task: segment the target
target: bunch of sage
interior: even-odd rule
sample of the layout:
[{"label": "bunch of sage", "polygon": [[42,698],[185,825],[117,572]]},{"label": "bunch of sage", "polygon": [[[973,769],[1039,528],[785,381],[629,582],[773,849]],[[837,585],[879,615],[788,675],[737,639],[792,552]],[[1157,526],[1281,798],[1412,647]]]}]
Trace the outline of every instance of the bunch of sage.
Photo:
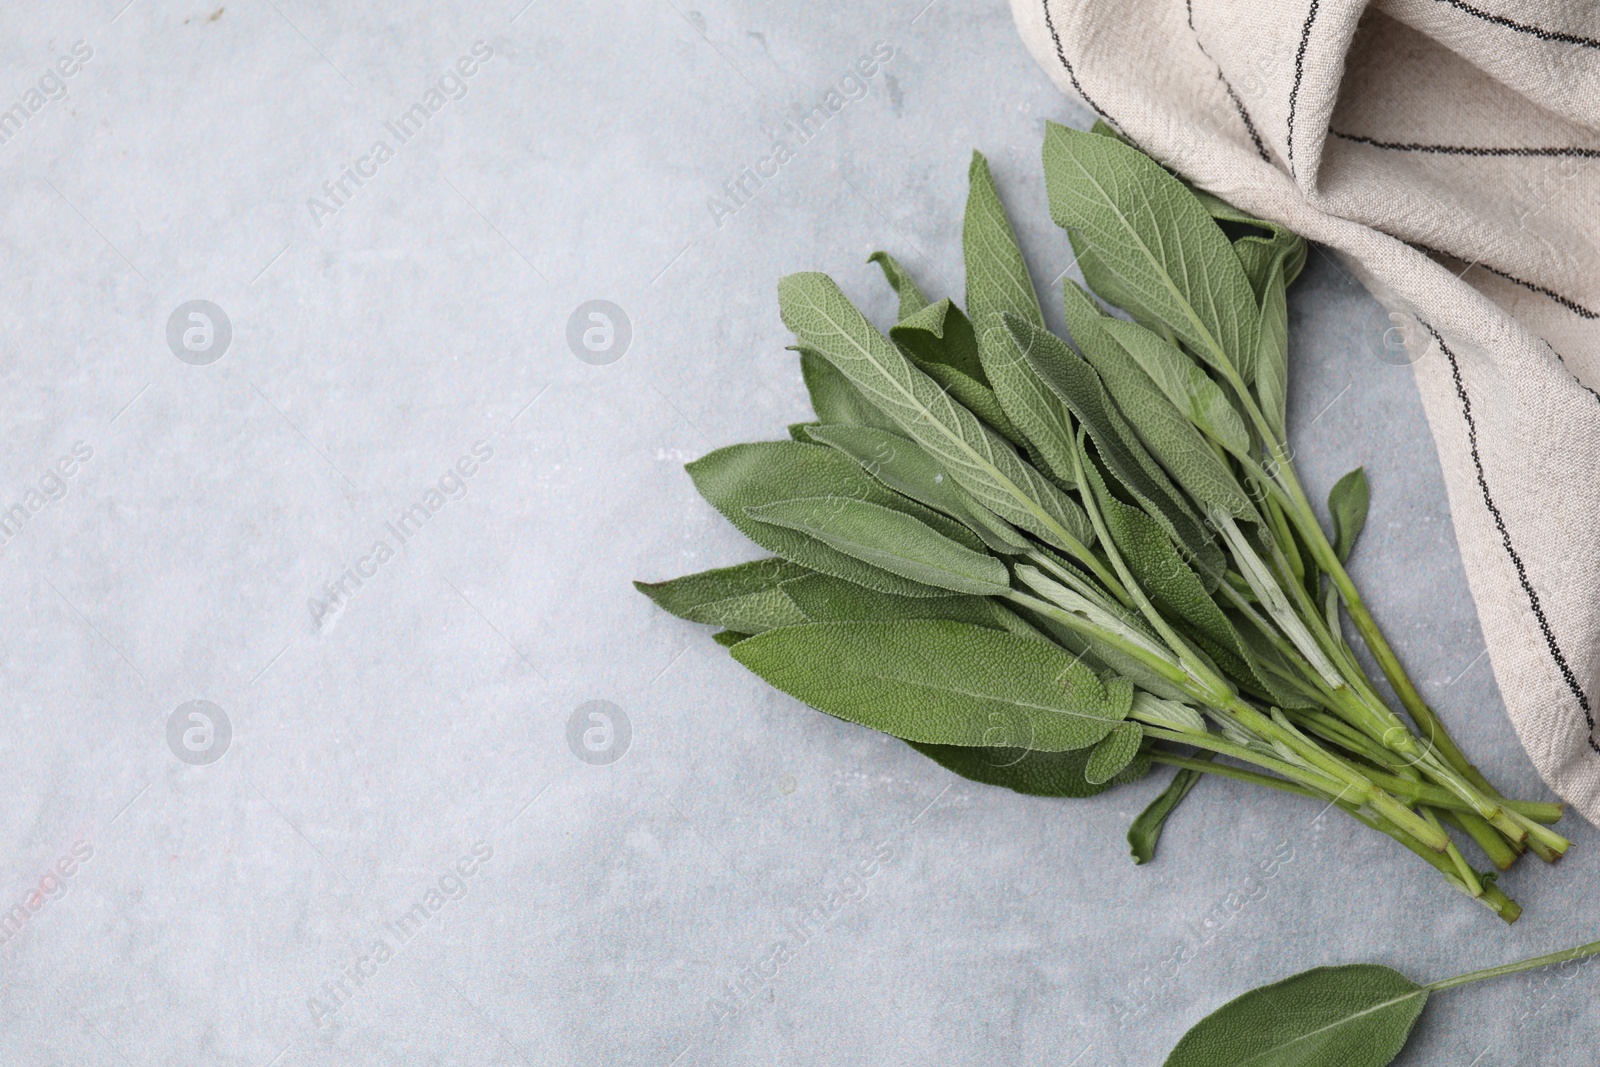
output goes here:
[{"label": "bunch of sage", "polygon": [[[1086,133],[1050,124],[1042,150],[1050,212],[1067,234],[1092,294],[1069,279],[1061,291],[1073,347],[1047,330],[1037,294],[984,157],[974,154],[963,233],[967,307],[929,298],[890,254],[873,254],[899,299],[898,320],[884,337],[825,274],[799,273],[779,281],[780,316],[792,331],[816,420],[790,427],[790,440],[725,447],[687,465],[699,493],[773,558],[637,587],[674,615],[723,628],[715,638],[768,683],[831,715],[894,735],[961,776],[1035,795],[1081,798],[1144,776],[1155,762],[1179,768],[1176,778],[1129,830],[1136,862],[1149,860],[1166,817],[1202,774],[1217,774],[1315,798],[1390,836],[1437,868],[1451,885],[1513,922],[1521,909],[1462,853],[1454,828],[1503,870],[1527,850],[1553,862],[1570,843],[1547,826],[1561,817],[1559,804],[1507,800],[1466,760],[1411,682],[1345,568],[1367,513],[1368,486],[1360,468],[1340,479],[1327,501],[1333,531],[1325,531],[1294,469],[1286,431],[1288,340],[1286,290],[1306,261],[1303,239],[1193,189],[1102,126]],[[1403,705],[1390,707],[1346,640],[1348,619]]]}]

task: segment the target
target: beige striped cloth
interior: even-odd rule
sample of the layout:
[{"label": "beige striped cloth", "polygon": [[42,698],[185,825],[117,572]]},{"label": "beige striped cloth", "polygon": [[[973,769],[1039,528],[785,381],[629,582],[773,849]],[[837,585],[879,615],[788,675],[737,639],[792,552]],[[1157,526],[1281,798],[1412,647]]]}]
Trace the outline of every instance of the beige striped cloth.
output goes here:
[{"label": "beige striped cloth", "polygon": [[1557,0],[1292,0],[1279,4],[1220,0],[1011,0],[1016,20],[1031,53],[1056,81],[1162,162],[1218,196],[1336,250],[1392,313],[1391,341],[1405,344],[1443,467],[1455,528],[1497,680],[1519,737],[1545,780],[1593,823],[1600,815],[1600,392],[1600,6]]}]

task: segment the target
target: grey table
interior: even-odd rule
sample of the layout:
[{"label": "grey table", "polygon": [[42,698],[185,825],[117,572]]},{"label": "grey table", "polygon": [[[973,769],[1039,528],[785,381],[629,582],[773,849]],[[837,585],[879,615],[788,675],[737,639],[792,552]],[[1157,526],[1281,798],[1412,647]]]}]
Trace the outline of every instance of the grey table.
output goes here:
[{"label": "grey table", "polygon": [[[0,159],[4,244],[0,504],[11,518],[2,548],[0,907],[20,906],[0,946],[0,1063],[26,1065],[1155,1063],[1197,1015],[1260,980],[1320,963],[1374,958],[1426,979],[1592,938],[1595,832],[1555,872],[1528,863],[1505,880],[1528,916],[1506,929],[1385,840],[1307,802],[1208,781],[1174,819],[1155,865],[1134,868],[1121,836],[1156,779],[1077,805],[1024,798],[957,780],[894,741],[828,719],[766,689],[695,628],[654,611],[627,583],[745,559],[756,552],[697,498],[679,464],[725,443],[774,436],[809,412],[775,309],[774,280],[792,269],[830,270],[882,322],[892,303],[866,254],[889,248],[934,292],[961,293],[959,226],[969,148],[988,153],[1044,291],[1072,262],[1045,213],[1037,153],[1044,119],[1087,124],[1022,53],[1004,4],[594,4],[549,0],[439,6],[73,1],[10,7],[0,20]],[[1386,362],[1385,315],[1338,266],[1317,252],[1293,295],[1296,441],[1315,487],[1365,463],[1376,495],[1357,570],[1425,689],[1497,781],[1544,795],[1503,716],[1462,576],[1436,464],[1407,368]],[[1579,969],[1453,992],[1431,1009],[1411,1064],[1589,1063],[1597,1032],[1593,975]]]}]

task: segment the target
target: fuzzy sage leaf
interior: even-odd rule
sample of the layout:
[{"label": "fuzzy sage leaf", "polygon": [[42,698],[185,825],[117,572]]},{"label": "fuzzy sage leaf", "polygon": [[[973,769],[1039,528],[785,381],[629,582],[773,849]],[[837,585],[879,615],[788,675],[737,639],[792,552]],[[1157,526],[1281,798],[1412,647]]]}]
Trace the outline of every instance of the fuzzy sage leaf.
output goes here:
[{"label": "fuzzy sage leaf", "polygon": [[1045,642],[946,620],[812,624],[771,630],[740,642],[731,649],[734,658],[776,687],[822,711],[910,741],[977,747],[1020,747],[1049,752],[1087,748],[1104,738],[1124,719],[1132,703],[1132,687],[1121,679],[1102,680],[1075,658]]},{"label": "fuzzy sage leaf", "polygon": [[1068,552],[1083,551],[1093,540],[1093,532],[1081,507],[1018,456],[1011,445],[960,405],[875,330],[827,276],[814,273],[789,275],[779,282],[780,309],[786,325],[848,377],[869,400],[896,421],[902,431],[922,445],[972,496],[1002,517]]},{"label": "fuzzy sage leaf", "polygon": [[993,557],[946,537],[923,522],[903,512],[846,497],[795,498],[746,508],[746,514],[758,521],[805,533],[840,551],[879,568],[934,587],[958,593],[978,595],[1002,595],[1010,590],[1006,567]]},{"label": "fuzzy sage leaf", "polygon": [[1395,971],[1378,965],[1360,964],[1335,967],[1320,967],[1246,993],[1218,1009],[1186,1033],[1165,1062],[1165,1067],[1375,1067],[1385,1067],[1399,1054],[1427,1000],[1430,991]]}]

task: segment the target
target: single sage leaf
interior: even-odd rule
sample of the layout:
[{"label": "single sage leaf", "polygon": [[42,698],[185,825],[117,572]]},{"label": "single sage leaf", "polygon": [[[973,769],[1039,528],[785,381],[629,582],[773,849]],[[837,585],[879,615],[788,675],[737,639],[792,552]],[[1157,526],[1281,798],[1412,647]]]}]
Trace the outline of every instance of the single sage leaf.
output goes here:
[{"label": "single sage leaf", "polygon": [[1341,562],[1347,562],[1357,539],[1366,522],[1370,499],[1370,492],[1363,468],[1359,467],[1342,476],[1330,491],[1328,505],[1334,528],[1336,554]]},{"label": "single sage leaf", "polygon": [[808,437],[815,442],[836,448],[855,459],[867,473],[889,488],[927,506],[951,515],[960,515],[964,511],[955,482],[946,476],[930,455],[913,441],[896,432],[870,427],[838,426],[822,425],[808,431]]},{"label": "single sage leaf", "polygon": [[1208,435],[1237,456],[1248,456],[1251,439],[1245,423],[1222,387],[1177,347],[1138,325],[1112,319],[1103,326],[1122,346],[1175,406]]},{"label": "single sage leaf", "polygon": [[901,511],[845,497],[828,496],[795,498],[745,508],[746,514],[759,521],[802,532],[864,562],[921,583],[954,592],[977,595],[1002,595],[1010,591],[1009,572],[999,560],[949,539],[925,523]]},{"label": "single sage leaf", "polygon": [[1106,327],[1117,321],[1103,314],[1089,295],[1069,280],[1064,285],[1063,294],[1069,328],[1082,354],[1097,371],[1109,394],[1150,453],[1185,491],[1202,505],[1221,508],[1240,519],[1254,514],[1254,508],[1234,474],[1187,415],[1187,410],[1174,405],[1144,370],[1131,350],[1165,342],[1144,330],[1114,332]]},{"label": "single sage leaf", "polygon": [[1144,737],[1140,724],[1134,721],[1124,721],[1091,749],[1084,770],[1085,781],[1097,785],[1107,783],[1131,764],[1139,753]]},{"label": "single sage leaf", "polygon": [[1124,720],[1132,701],[1132,686],[1121,679],[1102,680],[1076,658],[1045,642],[951,621],[912,621],[813,624],[775,629],[740,642],[731,652],[737,660],[779,689],[826,713],[911,741],[977,747],[1017,747],[1051,752],[1091,747]]},{"label": "single sage leaf", "polygon": [[807,437],[836,448],[855,458],[869,474],[886,486],[928,507],[954,517],[998,555],[1011,555],[1030,550],[1032,546],[980,504],[976,503],[954,480],[948,477],[928,453],[913,441],[896,433],[867,427],[816,427]]},{"label": "single sage leaf", "polygon": [[1246,993],[1213,1012],[1186,1033],[1165,1062],[1166,1067],[1383,1067],[1399,1054],[1427,1000],[1429,991],[1389,968],[1370,963],[1313,969]]},{"label": "single sage leaf", "polygon": [[1056,395],[1041,381],[1019,352],[1001,314],[992,314],[981,320],[979,354],[997,399],[1012,424],[1022,436],[1039,466],[1051,476],[1057,484],[1067,488],[1075,487],[1072,460],[1073,428],[1069,411]]},{"label": "single sage leaf", "polygon": [[978,783],[1003,787],[1025,795],[1080,799],[1098,794],[1114,786],[1138,779],[1149,772],[1151,761],[1147,753],[1138,754],[1130,764],[1108,781],[1093,784],[1084,778],[1084,769],[1094,748],[1055,753],[1003,747],[966,747],[907,742],[916,750],[958,775]]},{"label": "single sage leaf", "polygon": [[799,346],[802,374],[808,389],[813,408],[819,422],[832,425],[870,426],[893,430],[898,429],[893,420],[872,405],[848,379],[819,354]]},{"label": "single sage leaf", "polygon": [[781,589],[808,622],[877,621],[916,619],[942,619],[1002,630],[1014,629],[1011,615],[989,598],[971,595],[954,595],[927,597],[906,597],[874,591],[828,575],[808,574],[783,583]]},{"label": "single sage leaf", "polygon": [[981,362],[978,343],[973,326],[961,310],[946,298],[924,309],[909,319],[890,328],[890,339],[948,394],[1013,443],[1024,444],[1025,440],[1010,420],[994,391]]},{"label": "single sage leaf", "polygon": [[1149,513],[1212,574],[1220,574],[1224,560],[1209,531],[1154,460],[1150,458],[1113,405],[1094,368],[1052,334],[1010,315],[1004,320],[1019,353],[1041,380],[1070,410],[1090,436],[1112,472]]},{"label": "single sage leaf", "polygon": [[1011,445],[945,392],[872,327],[830,279],[819,273],[787,275],[779,284],[780,308],[786,325],[846,375],[872,403],[887,413],[978,501],[1003,518],[1069,553],[1093,543],[1093,530],[1080,506],[1019,457]]},{"label": "single sage leaf", "polygon": [[1268,278],[1274,263],[1281,268],[1286,283],[1292,283],[1304,264],[1307,251],[1306,241],[1291,230],[1276,223],[1255,217],[1202,190],[1194,189],[1196,197],[1214,219],[1266,231],[1265,235],[1252,234],[1235,238],[1232,245],[1260,300]]},{"label": "single sage leaf", "polygon": [[889,338],[926,371],[931,365],[958,371],[962,379],[987,389],[987,384],[978,355],[977,340],[973,327],[965,313],[947,298],[928,305],[890,329]]},{"label": "single sage leaf", "polygon": [[1281,266],[1274,266],[1263,286],[1260,311],[1261,325],[1255,386],[1258,403],[1267,422],[1279,442],[1287,443],[1286,410],[1288,383],[1288,342],[1285,276]]},{"label": "single sage leaf", "polygon": [[903,321],[925,308],[930,302],[905,270],[892,255],[884,251],[876,251],[869,257],[868,262],[876,262],[882,270],[886,279],[895,291],[899,300],[897,321]]},{"label": "single sage leaf", "polygon": [[1135,819],[1128,830],[1127,837],[1135,864],[1142,865],[1152,860],[1167,819],[1202,777],[1201,772],[1181,767],[1171,782]]},{"label": "single sage leaf", "polygon": [[1050,212],[1055,221],[1070,232],[1076,250],[1081,240],[1094,249],[1093,259],[1145,308],[1168,325],[1193,352],[1219,369],[1236,370],[1248,385],[1256,354],[1259,313],[1255,293],[1229,241],[1194,194],[1150,157],[1116,140],[1048,123],[1043,153]]},{"label": "single sage leaf", "polygon": [[752,635],[732,630],[722,630],[713,634],[713,640],[725,647],[730,647]]},{"label": "single sage leaf", "polygon": [[1044,323],[1041,307],[1024,259],[985,158],[975,150],[969,169],[969,189],[962,235],[966,283],[966,308],[974,324],[1004,313],[1015,314],[1041,327]]},{"label": "single sage leaf", "polygon": [[780,587],[785,580],[811,574],[808,569],[782,559],[766,559],[690,575],[659,583],[634,582],[636,589],[648,596],[660,607],[677,616],[694,622],[711,624],[749,633],[808,621],[806,615],[798,609]]},{"label": "single sage leaf", "polygon": [[809,494],[845,497],[901,510],[929,523],[948,522],[934,512],[885,489],[865,474],[854,460],[826,446],[790,442],[763,442],[723,447],[685,466],[701,495],[746,536],[774,554],[805,567],[885,592],[911,596],[940,596],[943,591],[867,564],[796,530],[757,521],[748,515],[745,509]]}]

